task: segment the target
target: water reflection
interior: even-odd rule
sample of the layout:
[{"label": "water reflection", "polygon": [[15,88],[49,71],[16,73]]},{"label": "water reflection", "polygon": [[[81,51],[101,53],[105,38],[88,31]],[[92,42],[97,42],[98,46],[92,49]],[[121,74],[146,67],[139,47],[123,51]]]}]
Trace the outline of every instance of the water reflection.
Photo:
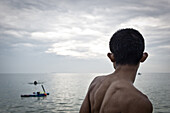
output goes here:
[{"label": "water reflection", "polygon": [[26,99],[30,99],[31,98],[37,100],[43,100],[47,98],[46,96],[42,97],[21,97],[21,100]]},{"label": "water reflection", "polygon": [[[48,112],[61,113],[59,112],[66,113],[77,113],[79,110],[86,93],[89,85],[93,78],[100,74],[10,74],[8,75],[0,75],[0,89],[1,93],[0,100],[0,112],[5,112],[3,113],[10,112]],[[152,113],[168,113],[170,110],[170,87],[169,89],[170,83],[170,75],[158,74],[142,74],[141,76],[137,76],[137,80],[135,82],[135,86],[141,90],[141,91],[147,95],[153,104],[154,108],[154,112]],[[30,94],[31,92],[38,91],[42,91],[42,90],[41,86],[37,85],[36,86],[28,84],[30,81],[34,81],[35,80],[43,82],[46,92],[50,93],[51,94],[45,97],[37,97],[21,98],[20,95],[23,94]]]}]

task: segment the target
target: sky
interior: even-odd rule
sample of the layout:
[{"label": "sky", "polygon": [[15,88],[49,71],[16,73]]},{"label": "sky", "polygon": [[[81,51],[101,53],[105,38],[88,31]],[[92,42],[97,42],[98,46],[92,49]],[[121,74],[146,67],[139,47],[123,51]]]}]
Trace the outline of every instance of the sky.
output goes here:
[{"label": "sky", "polygon": [[145,73],[170,73],[170,18],[170,0],[0,0],[0,73],[109,73],[114,71],[112,64],[107,57],[107,53],[109,52],[109,41],[114,32],[115,32],[119,29],[126,28],[133,28],[139,30],[144,37],[146,46],[145,50],[150,54],[148,58],[140,67],[139,71]]}]

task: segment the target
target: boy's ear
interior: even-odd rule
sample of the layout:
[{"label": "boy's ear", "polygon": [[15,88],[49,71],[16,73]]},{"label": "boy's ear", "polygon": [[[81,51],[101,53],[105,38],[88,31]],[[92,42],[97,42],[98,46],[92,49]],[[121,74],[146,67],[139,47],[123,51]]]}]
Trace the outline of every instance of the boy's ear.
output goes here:
[{"label": "boy's ear", "polygon": [[143,55],[140,61],[140,62],[144,62],[147,58],[148,57],[148,53],[146,52],[144,53],[143,54]]},{"label": "boy's ear", "polygon": [[111,62],[115,62],[114,54],[112,53],[108,53],[107,55],[111,61]]}]

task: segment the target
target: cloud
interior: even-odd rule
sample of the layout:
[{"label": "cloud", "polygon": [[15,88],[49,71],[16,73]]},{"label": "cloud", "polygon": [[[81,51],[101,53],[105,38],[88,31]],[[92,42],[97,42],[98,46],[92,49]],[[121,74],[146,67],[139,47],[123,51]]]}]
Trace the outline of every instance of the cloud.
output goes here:
[{"label": "cloud", "polygon": [[[124,1],[114,1],[110,0],[106,1],[78,1],[74,2],[68,1],[59,1],[51,0],[48,2],[44,0],[36,1],[32,0],[26,1],[20,1],[16,0],[12,1],[8,1],[1,1],[1,11],[0,15],[1,19],[0,26],[1,24],[1,34],[9,35],[15,37],[26,38],[29,40],[33,40],[54,43],[67,40],[87,40],[91,41],[95,40],[99,38],[110,38],[113,32],[120,28],[128,27],[132,27],[136,28],[140,30],[145,34],[152,39],[155,38],[153,32],[156,33],[155,31],[159,28],[160,30],[156,37],[162,36],[163,30],[160,29],[170,29],[167,18],[169,17],[169,13],[167,11],[169,2],[165,0],[161,2],[158,0],[154,1],[138,1],[138,2],[126,0]],[[103,39],[104,41],[108,41],[108,39]],[[152,28],[149,32],[148,28]],[[148,35],[152,33],[153,35]]]},{"label": "cloud", "polygon": [[16,44],[11,45],[14,47],[24,47],[22,46],[29,47],[35,47],[37,46],[30,43],[18,43]]},{"label": "cloud", "polygon": [[[161,54],[170,55],[169,49],[170,41],[169,37],[170,35],[170,26],[168,18],[170,17],[170,12],[169,14],[170,6],[170,2],[167,0],[144,0],[140,1],[124,0],[104,0],[106,1],[98,0],[76,0],[72,1],[64,0],[37,0],[39,1],[31,0],[1,0],[0,3],[0,45],[1,55],[12,51],[16,54],[19,50],[23,52],[28,49],[32,49],[34,53],[32,53],[29,50],[30,54],[35,54],[40,52],[46,55],[50,55],[63,56],[71,57],[77,59],[91,59],[95,58],[102,59],[106,56],[106,54],[109,50],[108,46],[109,40],[112,35],[116,30],[127,27],[132,27],[139,30],[145,38],[146,42],[146,50],[149,51],[150,55],[155,57],[159,59],[156,55]],[[165,58],[168,60],[170,58]]]},{"label": "cloud", "polygon": [[67,41],[53,44],[46,52],[47,53],[54,53],[58,55],[70,56],[72,57],[81,58],[85,59],[83,58],[101,58],[106,55],[107,51],[108,53],[107,47],[103,47],[103,45],[104,45],[102,40],[97,40],[89,42],[85,42],[73,40],[69,40],[71,41]]}]

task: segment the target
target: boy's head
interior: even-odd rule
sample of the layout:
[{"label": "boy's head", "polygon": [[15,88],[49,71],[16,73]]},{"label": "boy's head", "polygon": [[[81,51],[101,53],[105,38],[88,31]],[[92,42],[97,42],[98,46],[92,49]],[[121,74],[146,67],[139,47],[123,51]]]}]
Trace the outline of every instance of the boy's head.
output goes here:
[{"label": "boy's head", "polygon": [[[143,56],[143,52],[145,47],[144,40],[143,36],[136,30],[135,29],[127,28],[125,29],[118,30],[116,33],[114,33],[110,40],[109,47],[110,45],[110,50],[112,53],[114,57],[114,61],[112,58],[111,60],[116,62],[116,65],[127,65],[125,64],[133,65],[137,65],[141,60]],[[147,52],[146,54],[145,52],[146,56],[144,57],[147,57]],[[108,55],[110,59],[112,57]],[[144,60],[147,58],[143,59]]]}]

